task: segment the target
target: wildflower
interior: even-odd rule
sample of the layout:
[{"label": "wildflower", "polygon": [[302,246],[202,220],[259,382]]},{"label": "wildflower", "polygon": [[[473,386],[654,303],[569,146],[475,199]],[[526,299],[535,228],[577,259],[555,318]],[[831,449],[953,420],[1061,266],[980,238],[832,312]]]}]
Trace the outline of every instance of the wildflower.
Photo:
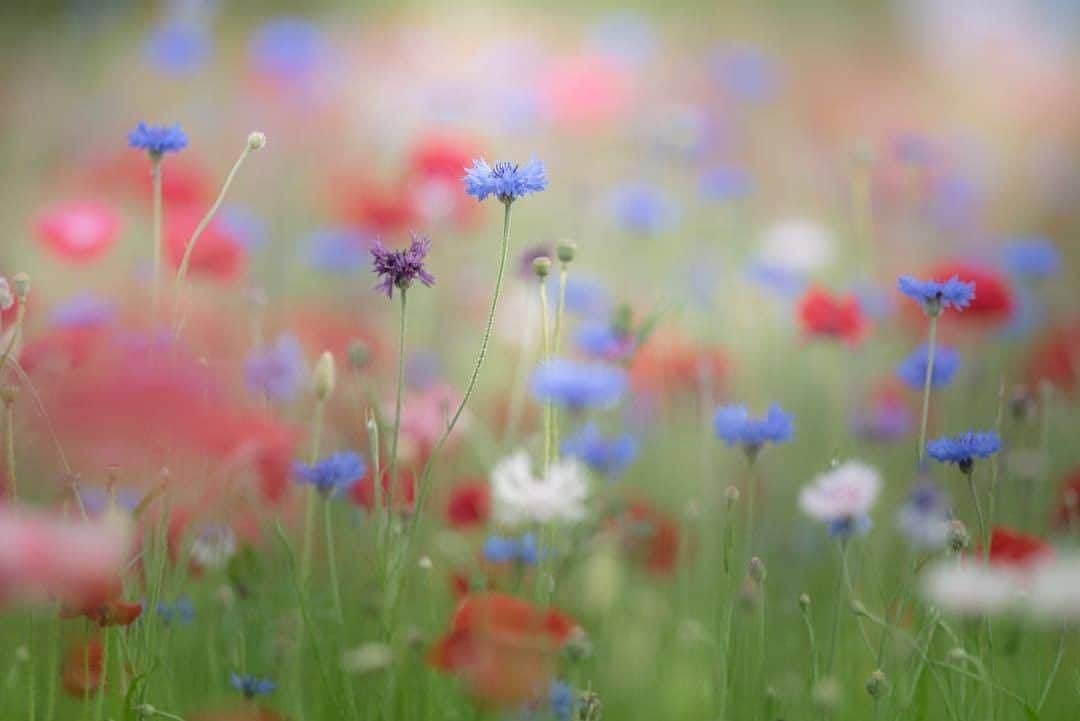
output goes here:
[{"label": "wildflower", "polygon": [[964,616],[977,616],[1002,613],[1011,609],[1021,597],[1021,589],[1014,574],[1006,570],[982,564],[974,564],[957,561],[945,561],[930,566],[924,574],[923,593],[930,602],[948,612]]},{"label": "wildflower", "polygon": [[615,223],[620,230],[637,235],[645,236],[659,234],[673,225],[678,217],[678,208],[664,193],[660,187],[646,183],[627,183],[616,188],[611,194],[609,200]]},{"label": "wildflower", "polygon": [[15,305],[15,297],[12,291],[9,283],[7,279],[3,277],[0,277],[0,311],[8,311]]},{"label": "wildflower", "polygon": [[589,356],[597,359],[611,362],[623,360],[629,357],[633,354],[635,343],[633,335],[616,328],[609,323],[588,323],[579,328],[574,337],[575,343],[579,349]]},{"label": "wildflower", "polygon": [[548,693],[548,703],[552,713],[558,721],[570,721],[574,706],[574,693],[572,688],[565,682],[556,680],[551,683]]},{"label": "wildflower", "polygon": [[485,592],[465,596],[454,613],[448,631],[437,640],[430,652],[429,663],[435,668],[455,674],[463,680],[474,697],[493,706],[513,709],[535,699],[550,682],[559,650],[569,638],[575,625],[571,619],[557,611],[535,607],[527,601],[496,592]]},{"label": "wildflower", "polygon": [[254,31],[248,45],[249,61],[257,74],[286,85],[301,82],[313,75],[325,62],[328,50],[324,35],[315,24],[298,17],[280,17],[265,22]]},{"label": "wildflower", "polygon": [[114,246],[119,236],[122,225],[119,215],[108,205],[91,201],[71,201],[47,207],[34,219],[34,229],[42,244],[55,256],[62,261],[75,264],[89,263],[99,259]]},{"label": "wildflower", "polygon": [[1059,491],[1055,514],[1056,522],[1061,526],[1069,528],[1071,524],[1080,523],[1080,468],[1074,468],[1063,482]]},{"label": "wildflower", "polygon": [[764,49],[751,45],[717,47],[711,54],[710,63],[712,74],[719,87],[734,99],[750,103],[759,103],[769,100],[776,94],[779,84],[779,69],[775,60]]},{"label": "wildflower", "polygon": [[177,123],[171,126],[157,125],[149,125],[140,121],[135,128],[128,135],[128,143],[129,147],[147,151],[151,157],[159,158],[166,153],[176,153],[187,147],[188,139]]},{"label": "wildflower", "polygon": [[519,538],[507,537],[495,535],[489,536],[485,541],[482,548],[482,554],[485,561],[495,564],[512,563],[528,566],[535,565],[538,560],[540,553],[535,535],[531,533],[527,533]]},{"label": "wildflower", "polygon": [[[398,469],[397,479],[393,494],[393,510],[401,512],[411,511],[415,502],[415,476],[412,470],[405,469]],[[374,479],[364,478],[361,482],[354,484],[351,491],[351,499],[357,505],[369,511],[375,509],[375,486]],[[391,504],[391,481],[388,467],[384,468],[381,473],[380,484],[381,502],[385,508]]]},{"label": "wildflower", "polygon": [[141,616],[143,608],[141,602],[127,602],[119,598],[121,588],[118,576],[111,584],[107,591],[110,595],[106,598],[75,605],[63,604],[58,615],[62,618],[71,618],[84,617],[89,621],[96,623],[99,627],[124,626],[129,626]]},{"label": "wildflower", "polygon": [[799,320],[804,332],[813,335],[839,338],[853,345],[859,340],[865,328],[865,324],[858,300],[854,295],[834,297],[819,288],[811,288],[798,303],[797,312]]},{"label": "wildflower", "polygon": [[290,401],[296,396],[308,379],[308,372],[302,349],[296,337],[290,333],[283,333],[267,348],[250,353],[245,361],[244,368],[248,389],[274,402],[283,403]]},{"label": "wildflower", "polygon": [[104,647],[100,638],[94,637],[81,643],[77,643],[68,648],[64,655],[61,667],[61,675],[64,688],[69,694],[77,698],[99,690],[102,683],[103,669]]},{"label": "wildflower", "polygon": [[963,318],[967,321],[997,322],[1006,320],[1011,317],[1015,303],[1014,294],[1006,277],[992,267],[960,261],[944,261],[933,266],[927,270],[927,276],[932,279],[942,281],[947,284],[954,278],[959,282],[972,287],[972,294],[965,305]]},{"label": "wildflower", "polygon": [[350,450],[333,454],[312,465],[297,463],[293,469],[298,483],[312,485],[325,499],[353,487],[367,472],[366,464],[360,455]]},{"label": "wildflower", "polygon": [[742,198],[750,194],[753,189],[753,183],[748,173],[741,167],[729,165],[720,165],[708,169],[701,174],[699,182],[699,188],[702,195],[711,200],[723,201]]},{"label": "wildflower", "polygon": [[626,434],[613,438],[605,438],[594,424],[588,423],[575,436],[565,439],[561,444],[562,454],[580,459],[593,470],[612,478],[618,476],[634,459],[637,454],[637,443],[632,435]]},{"label": "wildflower", "polygon": [[986,458],[996,453],[1000,448],[1000,440],[996,432],[991,431],[983,432],[968,431],[953,437],[942,437],[929,442],[926,449],[929,456],[943,463],[955,463],[964,474],[971,474],[975,458]]},{"label": "wildflower", "polygon": [[1028,596],[1031,614],[1042,621],[1059,622],[1066,621],[1074,624],[1080,620],[1080,558],[1075,557],[1056,558],[1043,563],[1033,570],[1030,582]]},{"label": "wildflower", "polygon": [[273,692],[276,688],[276,683],[269,679],[265,678],[261,678],[249,675],[242,675],[235,672],[230,672],[230,683],[232,687],[243,694],[247,699],[251,699],[258,695],[267,695]]},{"label": "wildflower", "polygon": [[1050,241],[1044,238],[1034,237],[1015,240],[1004,247],[1001,252],[1002,262],[1009,271],[1015,275],[1038,279],[1045,279],[1055,275],[1060,271],[1061,257],[1059,249]]},{"label": "wildflower", "polygon": [[521,278],[528,280],[532,280],[535,275],[535,261],[541,258],[550,258],[552,254],[551,247],[545,244],[541,244],[527,248],[521,252],[519,258],[518,273]]},{"label": "wildflower", "polygon": [[227,525],[213,524],[205,524],[192,542],[190,550],[190,558],[192,566],[195,570],[216,569],[224,568],[237,551],[237,538],[231,527]]},{"label": "wildflower", "polygon": [[188,625],[192,623],[194,619],[195,611],[194,607],[189,597],[185,595],[181,595],[171,604],[163,600],[158,602],[156,609],[158,615],[166,626],[170,625],[175,621],[182,625]]},{"label": "wildflower", "polygon": [[871,525],[868,514],[880,491],[882,483],[880,474],[875,468],[858,461],[848,461],[817,476],[810,485],[803,488],[799,496],[799,507],[808,515],[817,520],[827,523],[831,535],[842,537],[866,533]]},{"label": "wildflower", "polygon": [[763,418],[757,419],[751,418],[745,405],[738,404],[719,407],[713,416],[713,426],[715,435],[724,441],[728,447],[742,445],[750,457],[754,458],[762,446],[767,442],[778,444],[791,440],[793,433],[793,416],[783,411],[779,405],[772,404]]},{"label": "wildflower", "polygon": [[929,550],[936,550],[944,548],[948,542],[951,526],[952,515],[948,500],[942,492],[932,483],[927,482],[918,484],[909,492],[907,500],[897,513],[897,526],[913,545],[920,549]]},{"label": "wildflower", "polygon": [[[912,390],[919,391],[923,390],[927,373],[929,348],[928,344],[923,344],[898,364],[896,368],[896,375],[908,387]],[[938,345],[935,349],[933,370],[930,382],[933,388],[945,387],[952,379],[960,366],[959,354],[952,348]]]},{"label": "wildflower", "polygon": [[991,565],[1014,568],[1027,568],[1044,560],[1053,554],[1050,545],[1038,537],[1018,532],[1003,526],[995,526],[991,532],[988,554],[988,559]]},{"label": "wildflower", "polygon": [[409,248],[390,252],[377,239],[371,251],[373,258],[373,271],[382,278],[376,289],[385,293],[388,298],[392,298],[395,287],[403,291],[410,287],[415,280],[419,279],[427,287],[434,285],[435,279],[424,267],[424,261],[431,244],[430,239],[422,235],[412,234]]},{"label": "wildflower", "polygon": [[889,384],[872,392],[865,408],[856,411],[853,415],[851,421],[856,436],[882,442],[894,441],[906,436],[912,424],[912,414],[899,391]]},{"label": "wildflower", "polygon": [[623,553],[630,559],[639,564],[652,575],[659,577],[669,576],[676,568],[682,543],[678,523],[644,499],[631,499],[612,522],[617,532]]},{"label": "wildflower", "polygon": [[71,297],[53,307],[49,314],[49,322],[55,328],[93,328],[107,325],[112,322],[116,314],[116,307],[112,302],[88,293],[82,293]]},{"label": "wildflower", "polygon": [[507,205],[526,195],[542,191],[547,187],[547,181],[544,164],[534,157],[522,166],[504,161],[498,162],[491,166],[483,159],[474,160],[472,166],[466,169],[463,179],[466,193],[481,201],[492,194],[500,201]]},{"label": "wildflower", "polygon": [[313,233],[307,238],[304,259],[308,266],[315,270],[330,274],[348,275],[357,271],[363,266],[367,249],[363,237],[355,231],[344,229],[327,229]]},{"label": "wildflower", "polygon": [[158,27],[149,36],[143,46],[144,57],[159,71],[173,75],[185,75],[194,72],[204,65],[210,53],[210,40],[206,31],[197,24],[186,22],[169,22]]},{"label": "wildflower", "polygon": [[1051,329],[1033,348],[1027,364],[1027,377],[1032,386],[1037,388],[1044,382],[1066,392],[1071,392],[1076,389],[1080,375],[1080,324],[1074,322],[1070,325],[1059,326]]},{"label": "wildflower", "polygon": [[975,296],[975,284],[971,282],[963,282],[955,275],[943,282],[931,280],[918,280],[909,276],[901,276],[898,280],[898,288],[904,294],[922,303],[925,313],[930,316],[937,316],[942,309],[952,307],[959,311],[970,305],[971,301]]},{"label": "wildflower", "polygon": [[575,459],[561,460],[551,464],[546,478],[538,478],[533,475],[528,454],[522,450],[496,464],[492,469],[490,477],[494,519],[499,523],[513,526],[525,523],[577,522],[586,516],[585,504],[588,494],[587,476],[584,467]]},{"label": "wildflower", "polygon": [[565,304],[568,311],[584,317],[599,317],[608,313],[611,305],[611,298],[609,292],[596,280],[575,275],[567,278]]},{"label": "wildflower", "polygon": [[[224,282],[232,281],[242,274],[247,264],[247,253],[243,236],[238,234],[237,227],[216,216],[203,231],[189,256],[189,273]],[[167,259],[174,270],[178,270],[194,231],[203,217],[202,212],[192,207],[182,207],[168,213],[165,219],[163,244]]]},{"label": "wildflower", "polygon": [[487,521],[490,514],[491,504],[491,495],[488,485],[481,481],[470,481],[457,485],[452,489],[444,511],[444,516],[450,527],[461,530],[484,525]]},{"label": "wildflower", "polygon": [[812,219],[800,218],[792,218],[776,222],[767,228],[760,241],[760,250],[757,257],[758,263],[765,267],[795,278],[801,279],[825,267],[832,259],[834,252],[834,239],[828,229]]},{"label": "wildflower", "polygon": [[533,373],[529,383],[533,396],[539,401],[552,403],[576,411],[591,407],[609,407],[616,404],[626,390],[627,378],[625,371],[598,363],[581,363],[564,359],[553,359],[540,364]]}]

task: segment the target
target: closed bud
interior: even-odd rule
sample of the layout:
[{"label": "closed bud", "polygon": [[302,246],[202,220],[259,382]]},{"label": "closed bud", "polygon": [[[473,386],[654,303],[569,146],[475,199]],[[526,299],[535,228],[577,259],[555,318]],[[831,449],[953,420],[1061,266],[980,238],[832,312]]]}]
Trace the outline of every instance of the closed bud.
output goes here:
[{"label": "closed bud", "polygon": [[602,714],[602,708],[599,694],[590,690],[586,690],[580,695],[578,717],[579,721],[600,721]]},{"label": "closed bud", "polygon": [[869,612],[865,605],[860,601],[854,598],[850,603],[851,612],[858,617],[869,617]]},{"label": "closed bud", "polygon": [[738,488],[732,485],[728,485],[725,489],[723,494],[725,510],[731,511],[738,502],[740,498],[740,492]]},{"label": "closed bud", "polygon": [[866,681],[865,687],[867,692],[872,698],[877,699],[883,698],[888,695],[889,689],[889,684],[886,675],[882,670],[878,669],[873,672]]},{"label": "closed bud", "polygon": [[815,706],[820,710],[826,712],[832,712],[838,707],[841,699],[841,689],[835,678],[828,677],[819,680],[812,690],[812,698]]},{"label": "closed bud", "polygon": [[549,275],[551,266],[551,259],[545,256],[542,256],[534,259],[532,264],[533,270],[537,277],[542,279],[547,277]]},{"label": "closed bud", "polygon": [[366,366],[370,359],[370,350],[367,344],[361,339],[355,339],[349,343],[347,353],[350,366],[355,370],[360,371]]},{"label": "closed bud", "polygon": [[966,549],[970,543],[970,536],[964,523],[957,519],[955,519],[950,522],[947,534],[947,545],[950,550],[955,553],[959,553]]},{"label": "closed bud", "polygon": [[254,150],[258,150],[264,147],[267,141],[266,136],[263,132],[255,131],[249,134],[247,142],[249,149]]},{"label": "closed bud", "polygon": [[750,559],[748,566],[748,573],[751,579],[760,584],[766,580],[767,572],[764,562],[759,557],[755,556]]},{"label": "closed bud", "polygon": [[335,382],[335,365],[333,356],[330,351],[324,351],[317,361],[313,375],[313,383],[315,396],[318,402],[325,402],[334,390]]},{"label": "closed bud", "polygon": [[761,589],[758,583],[754,582],[751,578],[744,578],[738,590],[737,598],[741,607],[746,611],[752,611],[760,605],[761,597]]},{"label": "closed bud", "polygon": [[19,387],[12,384],[7,384],[0,387],[0,400],[5,406],[13,404],[19,396]]},{"label": "closed bud", "polygon": [[560,241],[557,246],[556,252],[558,260],[565,265],[573,261],[576,254],[576,245],[573,240],[565,239]]},{"label": "closed bud", "polygon": [[798,603],[800,610],[804,613],[808,612],[811,606],[811,600],[810,596],[806,593],[801,593],[798,598]]},{"label": "closed bud", "polygon": [[25,301],[30,291],[31,284],[29,275],[23,272],[14,275],[11,280],[11,287],[16,297],[20,302]]}]

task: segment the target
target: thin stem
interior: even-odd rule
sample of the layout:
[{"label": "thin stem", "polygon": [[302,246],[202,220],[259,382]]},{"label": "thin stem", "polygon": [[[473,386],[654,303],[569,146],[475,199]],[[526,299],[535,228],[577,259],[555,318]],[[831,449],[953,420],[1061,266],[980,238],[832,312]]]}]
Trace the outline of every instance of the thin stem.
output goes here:
[{"label": "thin stem", "polygon": [[[405,343],[407,328],[407,295],[405,287],[400,289],[401,307],[399,333],[397,379],[395,410],[395,414],[391,440],[388,480],[387,516],[392,511],[397,475],[398,449],[404,385],[404,371]],[[375,483],[381,483],[381,479],[377,479]]]},{"label": "thin stem", "polygon": [[152,276],[151,280],[152,296],[152,317],[156,324],[160,308],[162,249],[162,234],[163,216],[161,164],[162,156],[156,153],[151,153],[152,209],[153,216],[152,239]]},{"label": "thin stem", "polygon": [[812,621],[808,609],[801,609],[801,614],[807,631],[810,650],[811,662],[811,687],[816,686],[818,679],[818,657],[816,639]]},{"label": "thin stem", "polygon": [[[560,269],[558,297],[554,328],[553,354],[559,356],[561,349],[561,343],[563,319],[565,311],[565,297],[568,271],[567,264],[563,262]],[[560,436],[559,409],[551,403],[553,452],[555,460],[559,458],[560,448]]]},{"label": "thin stem", "polygon": [[938,316],[933,314],[930,318],[928,341],[927,366],[924,382],[919,441],[919,449],[918,462],[921,467],[925,459],[925,451],[929,408],[934,362]]},{"label": "thin stem", "polygon": [[235,176],[245,159],[254,149],[250,143],[246,143],[243,150],[226,177],[225,181],[214,203],[196,227],[186,245],[177,273],[175,281],[172,316],[174,329],[174,340],[178,340],[185,322],[185,318],[181,316],[180,307],[184,283],[197,240],[209,224],[222,204]]},{"label": "thin stem", "polygon": [[839,621],[844,600],[842,590],[845,579],[847,546],[847,540],[841,539],[840,544],[841,561],[834,594],[835,602],[833,622],[830,636],[829,649],[826,662],[826,675],[831,675],[835,658]]},{"label": "thin stem", "polygon": [[[316,498],[317,492],[314,487],[308,487],[306,495],[305,504],[303,544],[301,558],[301,581],[305,584],[310,574],[312,561]],[[325,405],[325,400],[317,398],[312,420],[312,437],[309,463],[314,466],[319,460]]]},{"label": "thin stem", "polygon": [[[541,277],[539,286],[542,350],[542,361],[548,361],[551,357],[551,343],[548,331],[548,315],[547,308],[548,304],[545,279]],[[549,401],[544,404],[543,422],[544,434],[543,477],[547,478],[552,456],[552,444],[553,440],[552,431],[552,403]]]},{"label": "thin stem", "polygon": [[1048,697],[1054,681],[1061,665],[1065,651],[1066,641],[1066,627],[1063,626],[1059,635],[1057,651],[1051,671],[1048,675],[1038,702],[1036,709],[1036,713],[1041,713],[1043,707]]},{"label": "thin stem", "polygon": [[18,485],[16,471],[15,438],[14,435],[14,401],[8,401],[4,403],[5,413],[5,434],[6,462],[7,474],[11,484],[10,494],[13,501],[17,500],[18,496]]},{"label": "thin stem", "polygon": [[980,544],[983,546],[985,553],[989,554],[988,539],[986,525],[981,503],[979,499],[978,492],[975,483],[973,470],[965,473],[976,510],[979,528],[979,532]]},{"label": "thin stem", "polygon": [[327,560],[329,567],[332,596],[334,604],[335,616],[339,624],[344,624],[343,610],[338,573],[337,569],[332,521],[332,507],[329,497],[323,499],[325,537],[327,549]]}]

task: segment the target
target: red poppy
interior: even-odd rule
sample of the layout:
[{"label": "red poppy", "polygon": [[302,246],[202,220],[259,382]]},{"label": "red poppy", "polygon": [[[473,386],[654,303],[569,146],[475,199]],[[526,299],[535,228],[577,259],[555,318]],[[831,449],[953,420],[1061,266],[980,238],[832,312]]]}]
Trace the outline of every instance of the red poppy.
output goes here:
[{"label": "red poppy", "polygon": [[338,213],[343,220],[362,229],[381,237],[397,235],[415,228],[420,217],[415,198],[407,182],[398,182],[391,184],[382,184],[366,179],[354,179],[336,182],[334,186],[342,188],[338,193]]},{"label": "red poppy", "polygon": [[715,389],[721,384],[730,367],[727,357],[721,350],[696,344],[686,339],[680,334],[670,330],[656,332],[635,352],[628,369],[632,386],[638,391],[652,395],[665,396],[674,391],[697,391],[705,379]]},{"label": "red poppy", "polygon": [[73,696],[80,697],[96,692],[101,687],[103,668],[103,646],[101,640],[97,638],[92,638],[83,643],[78,643],[69,647],[64,656],[61,668],[61,676],[63,685],[66,691]]},{"label": "red poppy", "polygon": [[851,344],[858,343],[865,329],[865,323],[858,300],[854,295],[834,296],[819,288],[811,288],[798,303],[797,312],[800,324],[804,332],[810,335],[836,338]]},{"label": "red poppy", "polygon": [[658,576],[666,576],[671,574],[677,566],[680,544],[679,527],[675,521],[655,508],[649,502],[635,498],[628,503],[621,514],[613,520],[624,550],[628,557],[639,563],[649,572]]},{"label": "red poppy", "polygon": [[106,601],[86,604],[76,607],[62,606],[59,614],[61,618],[71,618],[84,617],[101,627],[114,626],[127,626],[134,622],[142,613],[142,604],[138,602],[130,603],[114,597]]},{"label": "red poppy", "polygon": [[[415,502],[415,477],[413,471],[398,467],[397,472],[397,485],[394,492],[393,505],[394,510],[405,512],[411,511]],[[354,503],[370,511],[375,506],[374,486],[371,472],[365,478],[353,485],[350,493]],[[389,468],[384,468],[381,473],[381,502],[384,506],[390,502],[390,487]]]},{"label": "red poppy", "polygon": [[483,703],[506,708],[517,708],[544,692],[550,683],[558,651],[569,636],[576,622],[555,610],[537,608],[527,601],[496,592],[482,592],[465,597],[458,606],[452,618],[449,631],[437,640],[430,652],[429,662],[435,668],[455,674],[464,681],[472,695]]},{"label": "red poppy", "polygon": [[[228,232],[225,226],[216,219],[211,221],[198,238],[191,254],[188,271],[192,275],[203,275],[222,281],[233,280],[243,272],[246,266],[246,252],[240,240]],[[184,208],[167,214],[164,231],[164,250],[173,269],[178,269],[185,253],[188,243],[205,212],[194,208]]]},{"label": "red poppy", "polygon": [[408,166],[411,172],[425,179],[440,180],[459,186],[465,169],[470,165],[472,159],[479,156],[479,152],[475,144],[467,139],[446,134],[431,133],[419,138],[408,153]]},{"label": "red poppy", "polygon": [[90,201],[72,201],[49,207],[38,215],[34,222],[35,231],[42,244],[59,259],[71,263],[88,263],[100,258],[113,247],[118,237],[121,226],[120,218],[111,208],[101,203]]},{"label": "red poppy", "polygon": [[83,327],[54,329],[27,342],[22,349],[19,359],[26,373],[46,373],[60,375],[79,368],[89,361],[100,348],[106,338],[99,328]]},{"label": "red poppy", "polygon": [[1052,553],[1050,545],[1041,539],[1037,537],[1013,531],[1002,526],[992,528],[989,551],[989,560],[992,565],[1019,567],[1026,567],[1045,558]]},{"label": "red poppy", "polygon": [[634,76],[629,70],[611,59],[598,54],[586,54],[573,57],[567,57],[549,64],[538,81],[538,86],[541,108],[545,115],[557,124],[567,128],[589,130],[623,116],[631,102],[634,90]]},{"label": "red poppy", "polygon": [[1009,319],[1013,309],[1013,294],[1007,280],[998,272],[988,267],[957,261],[948,261],[933,266],[926,275],[930,279],[943,282],[955,276],[962,282],[975,282],[975,294],[970,304],[960,313],[946,313],[943,317],[959,321],[973,321],[1000,322]]},{"label": "red poppy", "polygon": [[1080,368],[1080,322],[1074,325],[1055,328],[1033,347],[1028,363],[1027,374],[1030,383],[1036,387],[1045,380],[1058,389],[1071,393],[1076,389]]},{"label": "red poppy", "polygon": [[[163,159],[161,175],[163,204],[167,215],[175,208],[195,207],[204,211],[208,208],[213,198],[213,182],[206,166],[189,151],[182,154],[168,156]],[[117,156],[95,162],[90,169],[90,176],[87,182],[94,187],[102,187],[135,196],[148,203],[152,197],[152,186],[149,160],[144,153],[134,153],[126,149]]]},{"label": "red poppy", "polygon": [[1074,469],[1065,479],[1059,491],[1055,514],[1056,520],[1059,525],[1067,527],[1073,524],[1080,524],[1080,467]]},{"label": "red poppy", "polygon": [[481,479],[468,481],[456,485],[451,491],[445,509],[445,518],[450,527],[460,530],[465,530],[486,524],[490,513],[491,502],[489,487],[487,483]]}]

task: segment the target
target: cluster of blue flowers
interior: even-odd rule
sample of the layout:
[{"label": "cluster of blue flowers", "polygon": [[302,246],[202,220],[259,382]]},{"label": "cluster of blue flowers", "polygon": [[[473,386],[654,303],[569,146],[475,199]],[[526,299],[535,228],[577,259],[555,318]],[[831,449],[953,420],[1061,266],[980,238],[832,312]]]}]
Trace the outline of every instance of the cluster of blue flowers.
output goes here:
[{"label": "cluster of blue flowers", "polygon": [[579,411],[589,408],[611,407],[621,398],[627,387],[626,373],[620,369],[598,363],[581,363],[565,359],[553,359],[540,364],[531,376],[530,390],[537,400],[553,403],[571,410]]},{"label": "cluster of blue flowers", "polygon": [[752,458],[766,442],[777,444],[789,441],[793,435],[793,416],[776,404],[771,405],[763,418],[751,418],[745,405],[735,404],[718,408],[713,417],[713,427],[716,436],[724,441],[727,446],[741,445]]},{"label": "cluster of blue flowers", "polygon": [[920,280],[907,276],[901,276],[898,280],[898,288],[903,294],[920,302],[923,306],[925,312],[930,316],[936,316],[943,310],[951,307],[960,310],[968,306],[975,295],[975,283],[961,281],[958,276],[954,276],[947,280],[942,282],[931,280]]},{"label": "cluster of blue flowers", "polygon": [[328,498],[350,488],[365,476],[367,470],[366,463],[360,455],[350,450],[333,454],[314,464],[295,463],[294,474],[298,483],[312,485],[324,498]]},{"label": "cluster of blue flowers", "polygon": [[513,563],[525,566],[535,565],[538,561],[541,553],[535,535],[531,533],[527,533],[519,538],[491,535],[485,541],[482,548],[482,554],[485,561],[495,564]]},{"label": "cluster of blue flowers", "polygon": [[564,440],[560,446],[561,452],[566,455],[577,458],[596,472],[613,478],[619,475],[636,457],[639,445],[632,435],[625,434],[611,438],[606,438],[595,424],[588,423],[577,434]]},{"label": "cluster of blue flowers", "polygon": [[267,695],[273,692],[276,688],[276,683],[270,679],[257,677],[249,675],[242,675],[235,672],[230,672],[230,683],[234,689],[241,692],[247,699],[251,699],[259,695]]},{"label": "cluster of blue flowers", "polygon": [[188,139],[178,123],[171,126],[157,125],[149,125],[140,121],[135,128],[128,135],[128,143],[129,147],[147,151],[152,156],[160,157],[166,153],[175,153],[187,147]]},{"label": "cluster of blue flowers", "polygon": [[188,596],[184,595],[179,595],[172,604],[164,600],[157,602],[156,611],[163,624],[169,627],[174,621],[182,625],[189,625],[194,621],[195,609],[193,604]]},{"label": "cluster of blue flowers", "polygon": [[[911,390],[923,390],[927,373],[929,346],[924,344],[909,355],[896,368],[896,374]],[[939,346],[935,348],[933,371],[931,375],[931,387],[936,388],[944,387],[952,380],[960,366],[959,354],[950,347]]]}]

